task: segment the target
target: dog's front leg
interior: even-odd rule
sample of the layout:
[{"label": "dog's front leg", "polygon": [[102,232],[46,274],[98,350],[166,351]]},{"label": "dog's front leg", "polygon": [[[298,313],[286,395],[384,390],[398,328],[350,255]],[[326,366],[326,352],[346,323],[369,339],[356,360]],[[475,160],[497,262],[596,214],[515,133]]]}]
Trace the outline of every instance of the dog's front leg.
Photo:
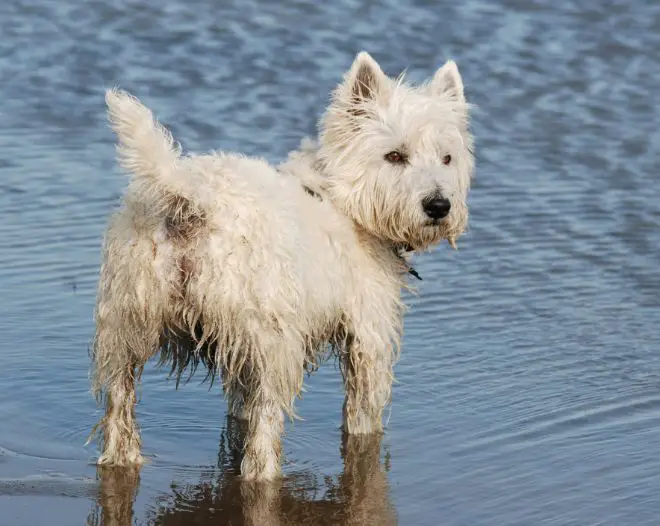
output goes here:
[{"label": "dog's front leg", "polygon": [[345,399],[343,409],[343,426],[345,431],[350,434],[364,434],[383,431],[382,418],[383,409],[390,400],[394,352],[392,343],[378,337],[376,333],[364,333],[357,333],[341,358],[345,389]]}]

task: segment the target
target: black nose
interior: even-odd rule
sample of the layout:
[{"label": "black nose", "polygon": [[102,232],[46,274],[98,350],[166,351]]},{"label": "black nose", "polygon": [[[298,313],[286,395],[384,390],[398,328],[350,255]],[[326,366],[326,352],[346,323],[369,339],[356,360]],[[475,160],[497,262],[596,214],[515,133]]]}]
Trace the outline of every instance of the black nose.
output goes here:
[{"label": "black nose", "polygon": [[442,219],[448,215],[451,208],[451,205],[449,200],[443,197],[436,197],[438,196],[429,199],[425,199],[422,203],[423,209],[427,216],[434,220]]}]

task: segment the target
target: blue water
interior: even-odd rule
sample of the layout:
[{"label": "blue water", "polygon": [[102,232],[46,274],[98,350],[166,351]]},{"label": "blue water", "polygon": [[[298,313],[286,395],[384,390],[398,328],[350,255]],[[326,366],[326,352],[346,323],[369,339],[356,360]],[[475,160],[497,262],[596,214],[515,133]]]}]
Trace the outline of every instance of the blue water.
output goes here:
[{"label": "blue water", "polygon": [[[306,2],[176,0],[88,1],[5,0],[0,5],[0,479],[0,526],[93,524],[206,525],[214,524],[589,525],[657,525],[660,511],[660,185],[656,171],[660,153],[660,3],[648,1],[557,2],[512,0],[448,2],[413,0]],[[146,370],[138,412],[150,461],[137,480],[121,473],[95,473],[95,446],[82,446],[99,413],[88,390],[88,352],[102,232],[126,182],[114,162],[114,139],[105,122],[103,91],[116,84],[143,98],[189,150],[233,149],[279,161],[314,127],[332,89],[359,49],[368,49],[390,75],[406,69],[414,80],[425,79],[449,57],[457,59],[474,112],[478,170],[470,199],[472,227],[456,253],[444,248],[419,258],[420,295],[411,297],[391,414],[382,443],[345,445],[342,460],[340,374],[331,363],[308,381],[308,390],[298,406],[304,421],[288,426],[284,485],[278,496],[250,495],[240,488],[221,391],[194,380],[177,392],[164,370]]]}]

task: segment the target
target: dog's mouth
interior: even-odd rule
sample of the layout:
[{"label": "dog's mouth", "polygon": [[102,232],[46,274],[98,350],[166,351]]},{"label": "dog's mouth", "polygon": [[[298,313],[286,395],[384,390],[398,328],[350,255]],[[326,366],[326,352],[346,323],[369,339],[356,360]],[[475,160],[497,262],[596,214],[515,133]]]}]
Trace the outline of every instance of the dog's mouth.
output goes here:
[{"label": "dog's mouth", "polygon": [[445,222],[447,218],[445,217],[446,218],[434,219],[429,219],[425,222],[424,226],[431,227],[436,227],[440,226]]}]

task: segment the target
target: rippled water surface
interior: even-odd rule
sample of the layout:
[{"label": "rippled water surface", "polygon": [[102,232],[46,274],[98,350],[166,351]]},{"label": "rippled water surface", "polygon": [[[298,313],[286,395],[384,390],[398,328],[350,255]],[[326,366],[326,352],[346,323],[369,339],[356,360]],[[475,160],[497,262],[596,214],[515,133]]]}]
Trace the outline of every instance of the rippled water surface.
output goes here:
[{"label": "rippled water surface", "polygon": [[[657,525],[660,511],[660,189],[657,164],[660,157],[660,3],[649,1],[554,2],[550,0],[337,2],[166,0],[129,1],[3,0],[0,11],[0,525],[143,524],[155,525],[272,524],[532,525]],[[237,482],[236,430],[227,420],[220,390],[194,380],[177,392],[164,370],[147,369],[138,410],[150,463],[140,472],[95,472],[96,447],[82,445],[99,414],[88,390],[88,347],[103,228],[126,182],[114,163],[113,137],[104,121],[103,90],[116,83],[142,97],[190,150],[233,149],[278,161],[313,129],[331,90],[358,50],[365,48],[393,75],[406,68],[415,80],[427,77],[450,56],[458,61],[474,111],[474,130],[478,143],[478,171],[471,195],[471,230],[454,253],[444,247],[419,259],[420,295],[412,298],[388,428],[382,441],[343,442],[339,429],[342,395],[339,373],[330,363],[311,379],[299,409],[305,420],[287,428],[285,479],[279,494],[253,493]]]}]

